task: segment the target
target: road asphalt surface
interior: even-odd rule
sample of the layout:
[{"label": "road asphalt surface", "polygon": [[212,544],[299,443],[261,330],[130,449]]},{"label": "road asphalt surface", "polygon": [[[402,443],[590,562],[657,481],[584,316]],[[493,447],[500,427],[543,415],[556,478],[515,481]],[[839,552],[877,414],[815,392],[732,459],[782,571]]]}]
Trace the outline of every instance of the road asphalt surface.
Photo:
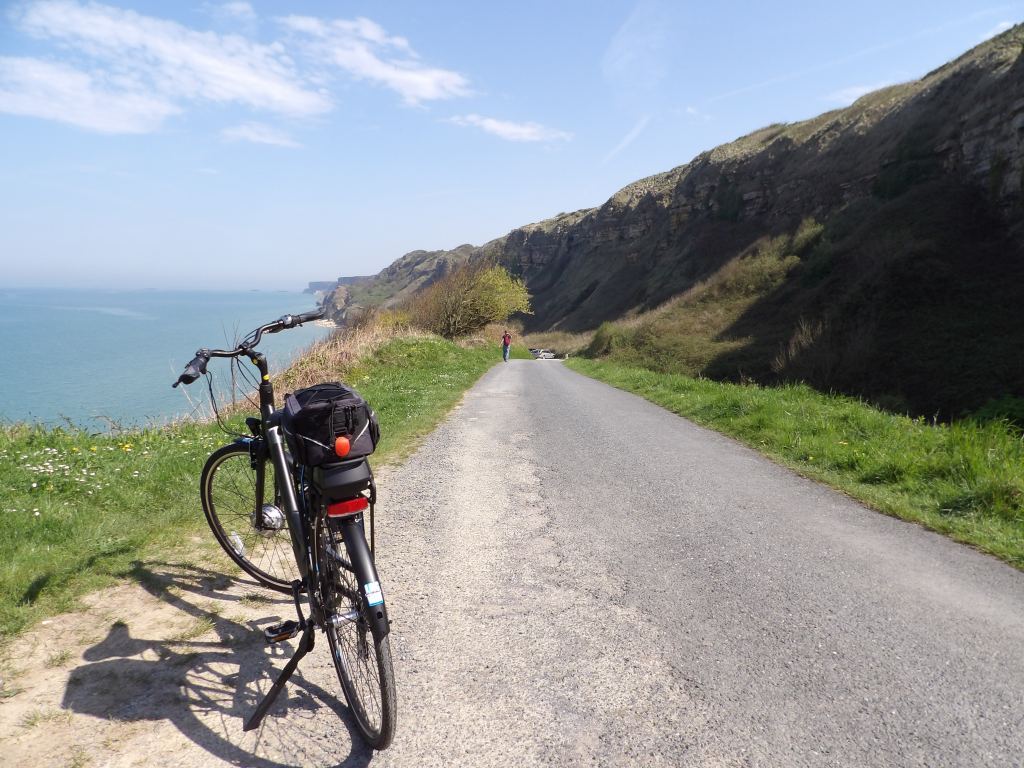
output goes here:
[{"label": "road asphalt surface", "polygon": [[[513,361],[490,370],[409,462],[383,479],[378,558],[391,616],[399,698],[398,729],[394,745],[371,761],[384,766],[680,765],[795,766],[1024,766],[1024,573],[940,536],[882,515],[772,463],[735,442],[550,361]],[[349,761],[364,762],[357,747]]]}]

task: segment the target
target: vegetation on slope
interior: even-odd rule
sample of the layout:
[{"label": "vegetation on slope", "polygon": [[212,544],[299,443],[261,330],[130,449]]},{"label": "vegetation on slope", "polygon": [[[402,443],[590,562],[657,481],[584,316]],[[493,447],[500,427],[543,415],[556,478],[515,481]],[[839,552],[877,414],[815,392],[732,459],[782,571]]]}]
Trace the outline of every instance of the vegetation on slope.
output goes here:
[{"label": "vegetation on slope", "polygon": [[1024,396],[1024,326],[1014,308],[1024,303],[1024,257],[978,192],[953,180],[936,179],[893,200],[865,199],[820,222],[808,218],[790,233],[760,238],[684,294],[658,308],[599,329],[590,353],[663,371],[735,381],[753,380],[765,384],[803,381],[823,391],[854,393],[890,410],[949,420],[977,411],[995,398]]},{"label": "vegetation on slope", "polygon": [[750,339],[732,334],[728,331],[760,298],[779,287],[820,240],[823,227],[812,219],[806,219],[792,236],[785,235],[760,239],[708,278],[656,310],[616,323],[606,323],[599,327],[585,353],[593,357],[607,356],[620,362],[649,367],[657,370],[699,374],[722,355],[738,352],[750,343]]}]

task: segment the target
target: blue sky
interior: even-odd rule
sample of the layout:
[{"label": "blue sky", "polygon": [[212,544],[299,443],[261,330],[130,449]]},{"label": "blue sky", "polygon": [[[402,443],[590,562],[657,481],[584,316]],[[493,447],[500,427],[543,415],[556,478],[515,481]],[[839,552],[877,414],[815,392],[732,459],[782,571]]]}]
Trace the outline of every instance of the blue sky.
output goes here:
[{"label": "blue sky", "polygon": [[845,104],[872,88],[916,78],[1024,18],[1024,2],[864,0],[858,3],[521,0],[513,3],[419,2],[168,2],[98,3],[40,0],[5,4],[0,19],[0,285],[241,288],[294,288],[313,280],[376,272],[407,251],[480,244],[517,226],[569,210],[598,205],[630,181],[683,164],[698,153],[769,123],[803,119]]}]

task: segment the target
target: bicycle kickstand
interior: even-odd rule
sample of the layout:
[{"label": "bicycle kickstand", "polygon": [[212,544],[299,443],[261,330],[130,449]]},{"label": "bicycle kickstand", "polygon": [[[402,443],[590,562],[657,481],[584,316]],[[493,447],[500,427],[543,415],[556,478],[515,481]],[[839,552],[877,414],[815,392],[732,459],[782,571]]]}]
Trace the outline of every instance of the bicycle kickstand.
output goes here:
[{"label": "bicycle kickstand", "polygon": [[265,636],[268,643],[276,642],[293,637],[302,629],[302,634],[296,650],[286,666],[281,671],[271,688],[263,698],[255,711],[243,727],[243,731],[251,731],[258,727],[288,680],[295,671],[299,662],[314,646],[315,623],[304,618],[299,607],[299,594],[302,582],[296,581],[292,583],[293,596],[299,616],[299,623],[290,621],[267,630]]}]

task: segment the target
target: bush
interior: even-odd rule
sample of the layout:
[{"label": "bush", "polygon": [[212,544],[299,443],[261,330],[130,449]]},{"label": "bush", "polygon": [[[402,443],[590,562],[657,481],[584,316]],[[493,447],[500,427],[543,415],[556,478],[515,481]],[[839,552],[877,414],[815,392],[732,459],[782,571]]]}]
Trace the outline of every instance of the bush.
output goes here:
[{"label": "bush", "polygon": [[583,353],[590,357],[603,357],[611,354],[618,348],[627,342],[627,330],[611,322],[606,321],[600,325],[595,333],[591,342]]},{"label": "bush", "polygon": [[407,308],[414,325],[451,339],[477,332],[489,324],[505,322],[513,313],[531,313],[528,293],[524,282],[510,275],[502,266],[478,262],[464,265],[431,285],[411,301]]},{"label": "bush", "polygon": [[995,399],[991,399],[983,406],[971,415],[971,419],[977,422],[1001,421],[1018,433],[1024,432],[1024,398],[1015,397],[1008,395]]}]

